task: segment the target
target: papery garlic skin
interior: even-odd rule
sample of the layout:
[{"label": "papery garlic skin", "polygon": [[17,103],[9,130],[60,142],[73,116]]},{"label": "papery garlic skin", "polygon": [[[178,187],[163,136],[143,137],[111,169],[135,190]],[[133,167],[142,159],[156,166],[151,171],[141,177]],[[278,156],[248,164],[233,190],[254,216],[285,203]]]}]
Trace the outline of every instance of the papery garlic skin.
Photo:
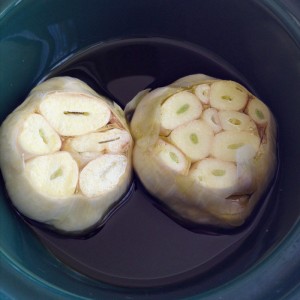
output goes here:
[{"label": "papery garlic skin", "polygon": [[[69,77],[55,77],[40,84],[32,90],[26,100],[9,115],[0,127],[0,166],[8,193],[13,204],[22,214],[34,220],[48,224],[65,233],[81,233],[93,228],[100,222],[114,203],[121,199],[129,188],[132,178],[132,165],[131,158],[133,142],[122,110],[118,105],[99,95],[83,82],[77,79]],[[98,178],[93,176],[97,171],[98,167],[107,162],[106,157],[110,162],[107,168],[102,169],[103,176],[112,169],[114,171],[107,176],[113,176],[113,184],[98,188],[97,182]],[[96,186],[99,192],[89,193],[80,189],[80,181],[82,177],[85,182],[85,187],[92,189]],[[86,176],[87,171],[91,174]]]},{"label": "papery garlic skin", "polygon": [[[216,79],[202,74],[196,74],[181,78],[168,86],[149,91],[144,91],[138,94],[125,108],[125,114],[130,116],[130,127],[135,143],[133,154],[133,163],[135,171],[148,191],[156,198],[166,204],[170,211],[178,217],[193,223],[209,225],[225,228],[230,228],[239,226],[245,222],[252,212],[255,206],[264,194],[275,174],[277,158],[276,147],[276,125],[273,115],[264,103],[259,100],[242,86],[236,82]],[[201,109],[194,109],[190,115],[187,111],[191,104],[180,96],[185,94],[191,99],[198,98],[198,104]],[[166,153],[165,160],[160,159],[156,151],[159,144],[162,152]],[[176,112],[183,112],[187,114],[183,121],[176,117]],[[203,127],[199,132],[194,124],[205,124],[209,129]],[[168,117],[165,111],[166,103],[170,111]],[[177,158],[175,149],[184,155]],[[204,142],[204,148],[200,147],[200,142]],[[190,164],[184,163],[184,156]],[[167,123],[174,124],[166,127]],[[171,151],[175,154],[168,156]],[[197,108],[197,103],[192,105]],[[176,101],[170,101],[176,97]],[[202,138],[200,132],[205,135]],[[178,164],[173,167],[174,162]]]}]

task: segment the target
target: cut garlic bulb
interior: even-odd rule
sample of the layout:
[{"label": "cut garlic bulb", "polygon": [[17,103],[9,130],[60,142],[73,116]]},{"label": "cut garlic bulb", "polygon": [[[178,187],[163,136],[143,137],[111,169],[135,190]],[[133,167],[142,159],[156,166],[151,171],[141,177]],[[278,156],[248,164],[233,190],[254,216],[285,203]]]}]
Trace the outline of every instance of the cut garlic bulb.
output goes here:
[{"label": "cut garlic bulb", "polygon": [[[257,102],[252,94],[239,84],[232,81],[220,80],[201,74],[185,76],[166,87],[139,93],[125,109],[131,117],[130,122],[130,127],[135,143],[133,153],[133,164],[136,172],[146,189],[157,199],[165,204],[169,208],[171,216],[194,223],[212,225],[225,228],[230,228],[239,226],[245,222],[266,190],[274,175],[276,166],[276,124],[270,111]],[[269,121],[263,124],[265,118]]]},{"label": "cut garlic bulb", "polygon": [[131,155],[133,142],[123,112],[119,106],[94,92],[89,86],[77,79],[69,77],[56,77],[42,83],[33,89],[26,100],[13,112],[9,115],[0,128],[0,164],[8,193],[13,204],[22,214],[34,220],[48,224],[65,233],[79,233],[94,228],[103,218],[115,202],[122,198],[128,189],[131,181],[132,171]]}]

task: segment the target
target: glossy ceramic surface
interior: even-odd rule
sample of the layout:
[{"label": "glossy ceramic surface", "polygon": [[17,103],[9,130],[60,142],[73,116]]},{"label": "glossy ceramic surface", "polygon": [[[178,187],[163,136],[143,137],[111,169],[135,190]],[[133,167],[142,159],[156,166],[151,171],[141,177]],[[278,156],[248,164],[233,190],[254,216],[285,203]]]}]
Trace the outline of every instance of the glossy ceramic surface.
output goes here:
[{"label": "glossy ceramic surface", "polygon": [[131,289],[114,287],[88,278],[66,267],[47,251],[32,232],[7,205],[4,183],[1,178],[0,197],[1,292],[0,297],[6,299],[179,299],[236,299],[236,294],[241,299],[299,299],[300,263],[300,185],[300,162],[299,123],[300,33],[299,21],[289,9],[295,4],[290,1],[288,7],[283,1],[275,0],[254,1],[222,0],[201,1],[193,0],[151,1],[83,0],[63,1],[5,1],[0,3],[0,123],[18,105],[23,101],[30,89],[54,68],[60,62],[82,49],[96,43],[136,37],[165,37],[199,45],[215,53],[231,64],[243,74],[262,98],[267,100],[278,121],[280,149],[280,171],[276,188],[278,213],[267,229],[263,240],[252,240],[256,245],[249,245],[249,249],[263,253],[258,261],[238,277],[228,278],[228,282],[213,289],[204,289],[197,278],[174,286],[152,289]]}]

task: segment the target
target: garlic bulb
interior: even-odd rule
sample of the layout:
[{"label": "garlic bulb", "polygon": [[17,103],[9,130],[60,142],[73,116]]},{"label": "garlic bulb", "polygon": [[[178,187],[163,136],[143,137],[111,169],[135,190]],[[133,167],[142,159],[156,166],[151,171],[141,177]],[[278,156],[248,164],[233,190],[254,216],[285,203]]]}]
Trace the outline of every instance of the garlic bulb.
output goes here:
[{"label": "garlic bulb", "polygon": [[23,214],[31,219],[51,225],[60,230],[68,232],[79,232],[92,228],[105,216],[111,206],[123,196],[129,187],[132,175],[132,167],[131,158],[133,142],[123,112],[119,106],[99,95],[83,82],[77,79],[69,77],[57,77],[48,80],[35,87],[24,102],[6,118],[0,129],[0,164],[8,193],[14,206]]},{"label": "garlic bulb", "polygon": [[184,77],[165,87],[140,92],[125,108],[125,114],[130,120],[130,128],[135,144],[133,151],[133,162],[134,168],[146,189],[163,203],[180,218],[199,224],[203,224],[226,228],[238,227],[245,222],[268,187],[274,175],[276,167],[276,124],[273,116],[268,107],[237,82],[216,79],[202,74],[197,74]]}]

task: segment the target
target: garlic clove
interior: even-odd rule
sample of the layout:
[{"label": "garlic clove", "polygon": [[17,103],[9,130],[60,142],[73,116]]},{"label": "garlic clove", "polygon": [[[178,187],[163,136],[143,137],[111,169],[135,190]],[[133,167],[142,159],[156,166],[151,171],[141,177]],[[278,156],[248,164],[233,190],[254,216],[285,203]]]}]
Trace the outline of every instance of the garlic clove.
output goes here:
[{"label": "garlic clove", "polygon": [[179,126],[183,124],[199,118],[202,112],[202,107],[201,103],[197,97],[193,93],[186,91],[182,91],[175,94],[170,97],[162,104],[161,109],[161,126],[162,130],[172,130]]},{"label": "garlic clove", "polygon": [[204,158],[208,156],[210,152],[212,142],[214,135],[213,130],[202,120],[195,120],[191,122],[180,126],[174,129],[170,135],[170,139],[173,144],[177,147],[193,162]]},{"label": "garlic clove", "polygon": [[46,95],[39,107],[40,112],[55,130],[62,136],[76,136],[86,134],[96,130],[106,125],[109,121],[111,116],[111,112],[108,106],[98,98],[85,94],[62,92],[54,92]]},{"label": "garlic clove", "polygon": [[95,197],[106,194],[116,188],[121,178],[125,173],[128,161],[126,156],[124,155],[105,154],[89,162],[83,169],[80,174],[79,183],[81,192],[88,197]]},{"label": "garlic clove", "polygon": [[42,116],[38,114],[33,113],[28,116],[24,122],[20,133],[18,139],[18,143],[21,148],[27,153],[33,155],[42,155],[51,153],[55,152],[59,150],[61,146],[61,141],[59,136]]},{"label": "garlic clove", "polygon": [[259,125],[264,125],[269,122],[270,116],[270,112],[268,108],[263,102],[256,98],[250,100],[247,106],[246,111],[248,114],[254,121],[256,123]]},{"label": "garlic clove", "polygon": [[76,162],[68,152],[55,152],[57,153],[42,156],[38,156],[30,160],[25,163],[25,174],[30,183],[34,189],[43,195],[50,197],[67,197],[72,195],[75,191],[77,185],[78,175],[78,167]]},{"label": "garlic clove", "polygon": [[163,166],[176,172],[182,174],[186,174],[190,165],[190,162],[181,151],[174,146],[168,143],[161,139],[159,139],[157,144],[155,150],[154,150],[157,156],[157,158]]},{"label": "garlic clove", "polygon": [[250,132],[245,131],[241,132],[229,131],[224,131],[215,135],[212,145],[211,153],[213,157],[226,161],[236,162],[238,157],[238,152],[245,146],[249,147],[253,150],[253,154],[252,159],[258,150],[260,145],[260,138],[256,135]]},{"label": "garlic clove", "polygon": [[109,130],[92,133],[68,139],[68,148],[72,151],[81,152],[79,153],[88,152],[99,152],[106,151],[110,153],[121,153],[127,150],[131,141],[130,134],[126,130],[115,128]]},{"label": "garlic clove", "polygon": [[195,89],[195,94],[200,100],[203,104],[208,104],[209,102],[210,85],[206,84],[199,84]]},{"label": "garlic clove", "polygon": [[237,182],[237,169],[234,163],[212,158],[207,158],[200,161],[193,166],[189,173],[189,177],[193,178],[203,186],[207,188],[214,189],[222,189],[235,188]]},{"label": "garlic clove", "polygon": [[223,129],[226,130],[240,131],[247,130],[250,128],[250,117],[247,115],[243,113],[235,111],[220,111],[219,114],[220,122]]},{"label": "garlic clove", "polygon": [[227,81],[218,81],[214,82],[211,86],[210,97],[210,105],[215,108],[219,110],[232,110],[237,111],[242,110],[246,106],[248,99],[248,94],[246,90],[242,86],[235,82],[231,81]]},{"label": "garlic clove", "polygon": [[209,108],[205,110],[204,110],[201,116],[202,119],[211,127],[215,134],[221,131],[222,129],[219,118],[218,111],[214,108]]}]

